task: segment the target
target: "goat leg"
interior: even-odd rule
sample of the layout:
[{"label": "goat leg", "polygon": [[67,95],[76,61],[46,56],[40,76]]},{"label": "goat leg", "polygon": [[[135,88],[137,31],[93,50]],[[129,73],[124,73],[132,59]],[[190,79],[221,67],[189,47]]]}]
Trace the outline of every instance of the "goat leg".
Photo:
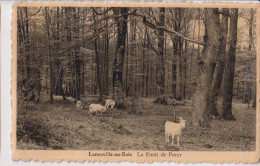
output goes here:
[{"label": "goat leg", "polygon": [[167,145],[168,143],[168,138],[169,140],[168,136],[168,135],[169,134],[165,133],[165,141]]},{"label": "goat leg", "polygon": [[180,136],[177,136],[177,145],[180,146],[179,140],[180,142]]}]

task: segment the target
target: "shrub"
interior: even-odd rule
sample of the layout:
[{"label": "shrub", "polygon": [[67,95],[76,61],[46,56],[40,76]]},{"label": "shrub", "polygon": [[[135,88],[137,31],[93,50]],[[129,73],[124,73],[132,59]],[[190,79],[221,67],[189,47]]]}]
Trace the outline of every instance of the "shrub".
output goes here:
[{"label": "shrub", "polygon": [[34,142],[38,145],[48,146],[48,138],[52,137],[51,136],[49,133],[49,128],[47,127],[46,126],[43,121],[37,119],[30,116],[25,112],[29,111],[27,110],[23,111],[20,111],[18,115],[17,122],[17,141],[21,141],[21,140],[27,143],[30,141]]}]

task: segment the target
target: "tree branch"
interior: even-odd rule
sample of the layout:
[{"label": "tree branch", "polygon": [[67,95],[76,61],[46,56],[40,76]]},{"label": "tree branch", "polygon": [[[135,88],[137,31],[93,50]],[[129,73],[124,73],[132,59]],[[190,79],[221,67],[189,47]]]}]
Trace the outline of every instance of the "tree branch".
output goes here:
[{"label": "tree branch", "polygon": [[91,8],[96,15],[102,15],[108,13],[111,9],[112,11],[113,7],[111,7],[104,11],[100,13],[98,13],[94,7],[91,7]]},{"label": "tree branch", "polygon": [[143,23],[151,28],[165,31],[166,32],[171,34],[182,38],[193,43],[195,43],[201,45],[205,45],[205,43],[197,40],[195,40],[185,36],[182,34],[173,30],[168,30],[170,29],[165,28],[165,26],[156,26],[156,25],[152,23],[147,21],[145,16],[143,16]]},{"label": "tree branch", "polygon": [[[73,41],[73,43],[69,43],[69,44],[64,46],[64,48],[60,49],[62,50],[57,53],[59,54],[63,54],[65,52],[78,46],[82,46],[86,45],[85,46],[89,44],[94,42],[99,36],[99,33],[100,35],[103,31],[104,33],[105,28],[101,28],[97,30],[96,34],[91,35],[83,38],[84,39],[78,39]],[[115,23],[113,23],[109,25],[108,28],[109,28],[115,25]]]},{"label": "tree branch", "polygon": [[38,11],[35,13],[29,16],[29,18],[24,22],[29,22],[29,21],[32,17],[36,15],[41,11],[41,6]]}]

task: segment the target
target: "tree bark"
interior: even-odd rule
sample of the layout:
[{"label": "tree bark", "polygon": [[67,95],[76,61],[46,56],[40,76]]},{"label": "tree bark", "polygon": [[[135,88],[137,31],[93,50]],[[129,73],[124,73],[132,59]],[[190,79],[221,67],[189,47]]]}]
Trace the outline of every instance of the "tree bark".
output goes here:
[{"label": "tree bark", "polygon": [[29,41],[30,41],[29,38],[29,22],[27,21],[28,19],[28,11],[27,7],[24,8],[25,14],[25,21],[26,19],[25,25],[26,29],[25,27],[25,36],[24,34],[25,40],[25,46],[26,62],[26,69],[27,79],[29,80],[31,77],[30,60],[29,47],[29,45],[30,44]]},{"label": "tree bark", "polygon": [[183,51],[185,53],[181,54],[183,55],[183,58],[182,71],[183,69],[182,74],[182,99],[186,99],[186,87],[187,81],[186,83],[187,79],[186,81],[187,77],[187,58],[188,42],[187,39],[184,43],[185,50],[184,48]]},{"label": "tree bark", "polygon": [[248,49],[251,50],[252,49],[253,37],[253,27],[254,13],[255,13],[254,10],[256,9],[250,9],[249,13],[250,11],[249,25],[249,45]]},{"label": "tree bark", "polygon": [[[81,64],[79,55],[80,53],[80,45],[77,45],[74,50],[75,60],[75,70],[76,74],[75,79],[75,83],[76,89],[75,87],[76,95],[77,100],[80,100],[81,96],[80,90],[81,76],[80,78],[81,74],[80,75]],[[79,8],[73,8],[74,24],[74,32],[75,40],[79,40]]]},{"label": "tree bark", "polygon": [[[159,94],[162,95],[165,93],[165,73],[164,56],[164,31],[162,30],[158,30],[158,53],[159,55],[157,65],[158,72],[157,73],[157,84],[160,89],[160,90]],[[157,26],[161,26],[163,27],[165,23],[165,8],[161,7],[160,9],[159,7],[159,23],[158,21]]]},{"label": "tree bark", "polygon": [[99,98],[101,101],[103,93],[103,92],[101,84],[101,75],[100,71],[101,67],[100,61],[100,57],[98,49],[99,49],[98,46],[98,40],[97,38],[99,38],[98,35],[100,34],[97,34],[97,28],[98,28],[96,20],[96,15],[93,11],[94,28],[94,35],[96,35],[97,37],[95,40],[94,43],[94,48],[96,56],[95,63],[96,61],[96,77],[97,83],[99,94]]},{"label": "tree bark", "polygon": [[[81,94],[84,94],[85,92],[85,88],[86,90],[85,85],[85,63],[86,65],[85,60],[85,56],[81,56],[81,71],[82,69],[81,76]],[[85,34],[85,29],[86,13],[86,8],[83,8],[81,14],[82,12],[81,27],[82,27],[81,34],[83,37]]]},{"label": "tree bark", "polygon": [[[105,23],[106,30],[105,31],[105,51],[104,64],[104,68],[105,74],[104,72],[105,86],[105,90],[106,94],[110,93],[108,91],[108,79],[109,71],[108,73],[109,69],[108,67],[109,63],[109,57],[108,59],[109,53],[108,55],[109,51],[109,39],[108,24],[108,20],[106,20]],[[105,14],[105,18],[106,16],[108,14]]]},{"label": "tree bark", "polygon": [[[117,39],[116,54],[113,65],[113,87],[117,86],[120,87],[120,91],[122,91],[123,79],[122,80],[123,72],[123,64],[124,60],[125,46],[127,31],[127,22],[128,14],[127,16],[128,10],[128,8],[117,8],[115,9],[114,10],[114,14],[115,14],[117,18],[115,19],[117,26]],[[115,87],[114,90],[113,95],[115,92]]]},{"label": "tree bark", "polygon": [[238,14],[238,10],[237,8],[235,9],[231,9],[230,26],[230,31],[229,40],[230,42],[229,51],[225,59],[226,62],[225,67],[224,77],[223,94],[223,113],[222,115],[225,120],[235,120],[235,119],[232,113],[232,102],[233,90],[234,72],[236,51],[237,35],[237,28]]},{"label": "tree bark", "polygon": [[45,7],[45,19],[46,23],[47,39],[48,53],[49,59],[50,63],[49,61],[50,69],[50,100],[53,101],[53,72],[52,57],[50,51],[50,36],[49,25],[50,21],[49,12],[49,8],[47,7]]},{"label": "tree bark", "polygon": [[204,10],[204,14],[206,19],[204,20],[205,24],[206,31],[205,38],[206,44],[203,51],[202,56],[198,61],[199,68],[199,72],[198,76],[197,85],[196,91],[193,97],[194,101],[194,107],[192,117],[193,115],[193,125],[195,126],[206,127],[210,127],[209,118],[209,114],[210,110],[209,109],[211,104],[209,99],[210,95],[212,82],[213,78],[214,69],[216,64],[216,58],[217,60],[219,54],[218,53],[220,46],[220,41],[221,37],[219,17],[218,13],[218,9],[214,8],[205,8]]},{"label": "tree bark", "polygon": [[210,110],[210,114],[217,116],[219,115],[217,108],[216,109],[217,101],[220,89],[224,71],[224,60],[226,52],[226,44],[228,29],[228,21],[229,9],[227,8],[225,8],[221,11],[223,11],[221,22],[221,42],[220,40],[221,46],[220,44],[219,58],[218,56],[215,72],[214,79],[212,85],[211,95],[210,99],[211,101]]},{"label": "tree bark", "polygon": [[[183,48],[183,40],[181,37],[175,36],[173,39],[174,54],[176,57],[176,68],[175,72],[176,76],[175,75],[176,81],[176,99],[178,100],[182,100],[183,95],[183,91],[182,80],[183,80],[182,75],[183,77],[182,71],[183,73],[182,66]],[[181,21],[182,19],[183,9],[177,8],[179,9],[175,9],[175,13],[174,28],[175,31],[179,32],[181,31],[182,21]]]}]

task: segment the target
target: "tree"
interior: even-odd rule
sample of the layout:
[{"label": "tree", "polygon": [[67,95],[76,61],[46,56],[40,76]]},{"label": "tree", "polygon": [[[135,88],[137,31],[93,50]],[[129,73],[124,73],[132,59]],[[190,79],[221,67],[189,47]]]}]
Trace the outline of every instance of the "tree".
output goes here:
[{"label": "tree", "polygon": [[220,44],[221,42],[220,49],[219,54],[220,54],[217,60],[216,68],[214,74],[214,79],[212,85],[211,91],[211,95],[210,100],[211,100],[210,111],[211,114],[217,116],[219,115],[218,111],[216,107],[221,84],[224,71],[224,60],[226,53],[226,45],[228,29],[228,23],[229,13],[229,9],[227,8],[223,8],[222,10],[221,29],[221,33]]},{"label": "tree", "polygon": [[[74,48],[74,52],[75,66],[75,82],[76,96],[75,96],[79,101],[81,97],[80,94],[80,88],[81,83],[80,78],[81,80],[80,74],[81,76],[80,71],[81,67],[80,66],[81,64],[79,55],[80,53],[80,45],[76,45]],[[73,8],[74,23],[73,25],[74,39],[75,41],[79,40],[79,26],[79,8]]]},{"label": "tree", "polygon": [[[109,65],[109,58],[108,60],[109,52],[109,34],[108,29],[109,31],[108,27],[109,29],[108,25],[108,21],[106,19],[105,21],[105,25],[104,40],[104,47],[105,51],[104,62],[104,76],[105,86],[104,88],[107,95],[109,93],[108,88],[108,77],[109,71],[108,73],[109,69],[108,67]],[[107,13],[106,14],[105,12],[104,17],[107,17]],[[107,8],[106,9],[107,11]]]},{"label": "tree", "polygon": [[[176,92],[175,90],[176,98],[179,100],[183,99],[182,98],[182,88],[181,83],[182,79],[181,75],[182,77],[181,71],[182,73],[182,62],[181,64],[182,54],[181,56],[183,45],[183,41],[181,37],[175,36],[171,38],[173,39],[172,40],[173,44],[174,55],[176,59],[176,63],[173,69],[175,74],[173,77],[174,78],[176,82],[175,87],[176,85]],[[178,32],[182,31],[181,30],[181,18],[183,9],[179,8],[178,8],[174,10],[174,30]]]},{"label": "tree", "polygon": [[213,77],[213,75],[216,63],[216,59],[218,59],[220,46],[221,33],[218,9],[214,8],[205,8],[204,10],[205,20],[204,18],[205,28],[205,34],[204,38],[205,40],[205,44],[203,52],[198,62],[199,68],[199,72],[197,82],[197,86],[196,91],[194,95],[193,124],[195,126],[208,127],[210,126],[209,121],[209,115],[210,111],[209,109],[211,104],[211,100],[207,100],[210,98],[211,88]]},{"label": "tree", "polygon": [[248,27],[248,49],[251,50],[254,45],[254,39],[253,35],[254,33],[253,29],[255,28],[256,19],[255,15],[256,17],[256,9],[254,8],[250,9],[241,9],[239,15],[242,19],[243,18]]},{"label": "tree", "polygon": [[98,86],[100,100],[102,99],[102,95],[103,91],[101,84],[101,75],[100,71],[101,67],[100,62],[100,57],[101,55],[99,54],[99,50],[98,46],[99,42],[98,37],[99,39],[99,34],[97,33],[98,29],[98,25],[96,21],[96,15],[94,11],[93,12],[93,19],[94,23],[93,21],[94,26],[93,27],[94,31],[94,35],[98,36],[97,37],[94,41],[94,48],[96,56],[95,60],[96,64],[96,72],[97,88]]},{"label": "tree", "polygon": [[249,12],[250,17],[249,18],[249,48],[248,46],[249,50],[251,50],[253,42],[253,25],[255,21],[255,19],[256,9],[250,9]]},{"label": "tree", "polygon": [[47,37],[47,41],[48,53],[49,59],[50,75],[50,99],[52,102],[53,98],[53,67],[52,63],[53,59],[51,53],[50,38],[50,26],[49,24],[51,20],[50,21],[49,11],[49,7],[45,7],[45,21],[46,27]]},{"label": "tree", "polygon": [[[174,59],[174,63],[172,65],[172,80],[173,84],[172,87],[173,95],[177,98],[175,99],[181,100],[185,98],[186,96],[186,78],[187,74],[186,70],[187,66],[186,61],[187,63],[187,52],[189,45],[189,41],[184,39],[183,37],[179,36],[172,35],[171,39],[172,43]],[[186,9],[180,8],[176,8],[174,9],[169,9],[172,19],[170,26],[174,29],[174,31],[181,33],[185,36],[188,36],[190,25],[191,16],[190,12],[194,14],[194,11],[190,11]]]},{"label": "tree", "polygon": [[[159,95],[163,95],[165,91],[165,72],[164,55],[164,31],[159,29],[158,32],[158,54],[157,69],[158,70],[157,75],[157,84],[160,89]],[[157,26],[164,26],[165,22],[165,8],[161,7],[160,9],[159,7],[159,20],[157,24]]]},{"label": "tree", "polygon": [[[115,19],[117,26],[117,36],[116,55],[113,64],[113,87],[118,86],[120,87],[119,91],[123,92],[123,89],[121,89],[123,84],[123,78],[122,80],[123,72],[123,64],[124,60],[125,46],[127,31],[128,8],[122,7],[124,8],[115,8],[114,11]],[[113,94],[115,95],[115,90]]]},{"label": "tree", "polygon": [[230,31],[229,40],[230,42],[228,55],[227,53],[225,60],[226,61],[224,74],[223,94],[223,113],[222,115],[225,120],[235,120],[235,119],[232,113],[232,107],[233,87],[234,76],[235,64],[236,49],[237,37],[237,28],[238,14],[238,10],[236,7],[235,9],[231,9],[230,24]]}]

